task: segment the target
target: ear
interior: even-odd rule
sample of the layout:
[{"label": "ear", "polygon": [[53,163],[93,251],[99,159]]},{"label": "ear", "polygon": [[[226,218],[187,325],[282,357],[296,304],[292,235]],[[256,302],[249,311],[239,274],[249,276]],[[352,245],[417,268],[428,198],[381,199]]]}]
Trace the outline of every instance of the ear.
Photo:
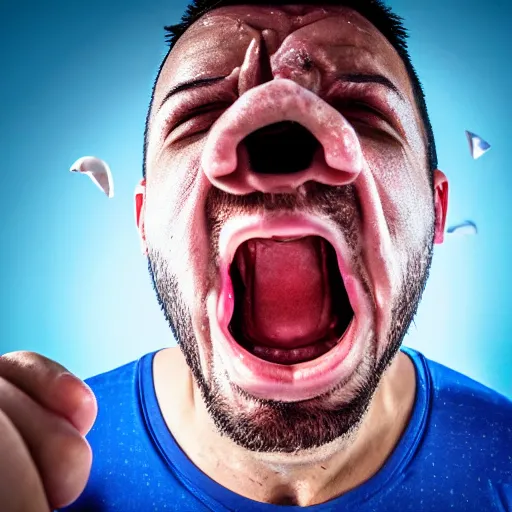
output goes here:
[{"label": "ear", "polygon": [[441,170],[434,170],[434,195],[435,217],[435,232],[434,243],[439,244],[443,243],[448,206],[448,193],[449,187],[447,178]]},{"label": "ear", "polygon": [[141,249],[144,256],[147,256],[148,251],[147,248],[145,233],[145,207],[146,185],[146,181],[144,177],[137,185],[135,189],[135,193],[134,197],[135,203],[135,219],[137,228],[139,233],[141,245]]}]

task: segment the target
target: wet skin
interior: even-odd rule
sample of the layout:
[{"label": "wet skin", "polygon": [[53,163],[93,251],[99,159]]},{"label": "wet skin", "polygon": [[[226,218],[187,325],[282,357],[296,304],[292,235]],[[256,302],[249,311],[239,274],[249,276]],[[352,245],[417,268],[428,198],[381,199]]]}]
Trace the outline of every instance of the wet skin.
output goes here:
[{"label": "wet skin", "polygon": [[[137,190],[137,217],[144,251],[149,255],[159,296],[169,319],[177,330],[184,354],[172,349],[158,355],[155,365],[155,379],[161,407],[171,431],[188,455],[202,470],[230,489],[257,500],[309,504],[325,501],[363,482],[379,468],[397,442],[412,407],[414,392],[414,369],[405,355],[393,357],[419,301],[429,266],[432,242],[442,242],[447,204],[447,181],[441,171],[434,172],[433,186],[427,166],[425,133],[403,62],[386,39],[363,17],[345,8],[296,6],[279,7],[233,6],[214,10],[195,23],[181,38],[165,62],[156,86],[149,124],[146,179]],[[283,213],[289,214],[283,224],[304,226],[304,215],[327,227],[338,245],[355,312],[348,355],[339,355],[326,378],[314,361],[308,368],[314,376],[307,379],[301,365],[280,368],[274,381],[267,375],[275,370],[269,366],[245,368],[243,361],[234,363],[222,330],[223,264],[222,235],[234,236],[256,216],[271,231]],[[208,397],[217,396],[235,423],[244,415],[259,433],[269,430],[279,435],[275,413],[268,401],[297,402],[297,412],[313,408],[318,416],[356,401],[365,385],[376,393],[351,421],[358,429],[347,435],[348,423],[338,418],[339,435],[299,442],[301,452],[292,456],[284,444],[272,452],[262,440],[259,450],[233,435],[219,437],[217,420],[206,412]],[[303,122],[322,144],[310,167],[300,174],[263,177],[252,169],[242,139],[272,118],[273,109],[278,118]],[[327,468],[319,478],[317,469],[320,462]],[[243,484],[234,476],[249,475]],[[283,100],[289,101],[288,107],[278,110]],[[193,87],[179,86],[198,80]]]}]

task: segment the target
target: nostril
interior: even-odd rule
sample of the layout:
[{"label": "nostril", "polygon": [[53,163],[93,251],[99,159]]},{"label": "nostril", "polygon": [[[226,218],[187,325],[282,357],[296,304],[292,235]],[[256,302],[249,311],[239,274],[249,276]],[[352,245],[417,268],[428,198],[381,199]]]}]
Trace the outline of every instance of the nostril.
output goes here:
[{"label": "nostril", "polygon": [[285,121],[266,126],[248,135],[243,141],[248,153],[251,168],[253,172],[264,174],[289,174],[305,170],[311,166],[314,155],[320,144],[311,132],[298,123],[290,121]]}]

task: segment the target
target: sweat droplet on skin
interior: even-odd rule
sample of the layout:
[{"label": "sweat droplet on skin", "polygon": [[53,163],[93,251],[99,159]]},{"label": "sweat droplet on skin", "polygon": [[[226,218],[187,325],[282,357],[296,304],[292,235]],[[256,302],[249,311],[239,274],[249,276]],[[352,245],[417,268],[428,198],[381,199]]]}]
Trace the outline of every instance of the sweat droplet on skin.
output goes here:
[{"label": "sweat droplet on skin", "polygon": [[108,164],[104,161],[96,157],[90,156],[79,158],[71,167],[69,171],[88,175],[94,184],[110,198],[114,197],[114,186],[112,174]]}]

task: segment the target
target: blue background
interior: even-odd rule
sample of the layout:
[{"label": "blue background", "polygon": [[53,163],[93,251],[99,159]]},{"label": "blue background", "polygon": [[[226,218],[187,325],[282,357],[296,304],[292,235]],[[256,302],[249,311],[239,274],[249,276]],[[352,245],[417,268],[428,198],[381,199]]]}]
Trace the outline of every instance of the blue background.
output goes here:
[{"label": "blue background", "polygon": [[[23,349],[37,351],[57,360],[83,378],[135,359],[142,354],[174,343],[155,299],[134,224],[132,192],[141,175],[144,120],[154,78],[166,50],[162,26],[177,21],[186,3],[182,0],[143,0],[71,2],[67,0],[26,1],[4,0],[0,3],[0,46],[1,78],[0,150],[3,192],[0,204],[1,278],[0,313],[0,353]],[[448,237],[443,246],[437,246],[431,277],[415,323],[406,338],[406,344],[512,397],[511,241],[512,209],[512,173],[510,169],[510,136],[512,73],[509,36],[512,7],[509,1],[394,0],[389,3],[404,18],[411,34],[410,45],[413,61],[424,84],[438,146],[440,166],[451,179],[450,225],[470,218],[478,224],[479,234],[473,237]],[[83,155],[96,155],[110,163],[115,179],[115,197],[109,201],[86,177],[69,173],[70,164]],[[472,161],[465,136],[468,128],[494,145],[480,160]]]}]

